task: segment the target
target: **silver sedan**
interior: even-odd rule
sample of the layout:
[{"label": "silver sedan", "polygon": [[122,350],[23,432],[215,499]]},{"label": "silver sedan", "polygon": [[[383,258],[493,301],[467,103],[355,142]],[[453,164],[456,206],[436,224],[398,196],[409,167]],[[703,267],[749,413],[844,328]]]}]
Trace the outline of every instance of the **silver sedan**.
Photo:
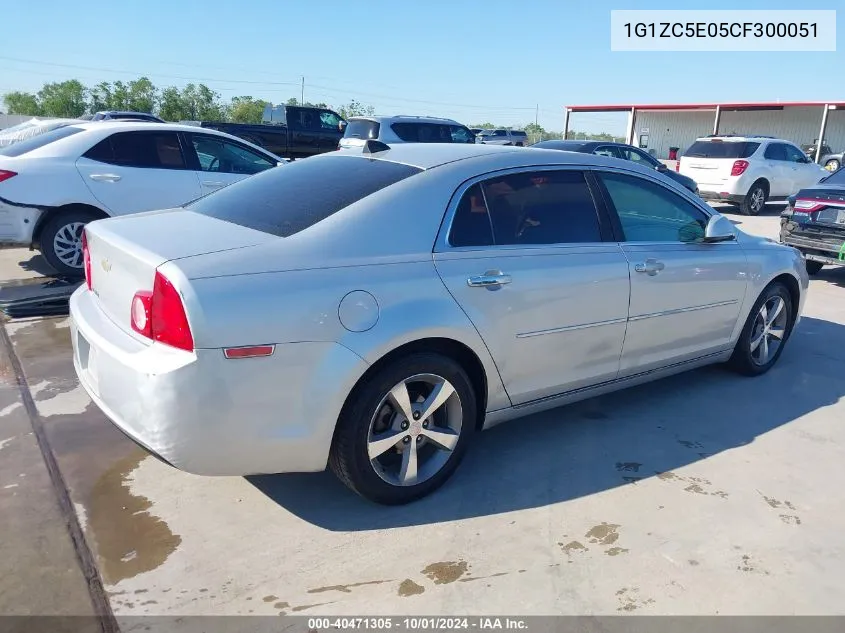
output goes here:
[{"label": "silver sedan", "polygon": [[479,145],[410,144],[389,148],[371,140],[361,153],[332,152],[262,173],[180,208],[93,222],[87,226],[84,245],[86,281],[70,300],[75,370],[92,399],[124,433],[175,468],[207,476],[333,470],[353,491],[382,504],[404,503],[431,493],[453,474],[477,431],[520,416],[713,363],[725,363],[744,375],[761,375],[775,365],[800,317],[809,281],[799,251],[745,233],[680,186],[630,162],[579,153]]}]

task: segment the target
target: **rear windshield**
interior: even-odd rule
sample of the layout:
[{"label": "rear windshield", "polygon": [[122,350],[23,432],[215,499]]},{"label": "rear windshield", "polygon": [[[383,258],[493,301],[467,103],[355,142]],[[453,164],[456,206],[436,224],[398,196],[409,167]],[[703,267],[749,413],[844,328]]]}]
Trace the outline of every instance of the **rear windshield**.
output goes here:
[{"label": "rear windshield", "polygon": [[684,155],[689,157],[731,159],[748,158],[756,151],[760,144],[756,142],[733,142],[717,141],[697,141],[686,151]]},{"label": "rear windshield", "polygon": [[40,148],[55,141],[65,138],[82,131],[82,128],[71,126],[66,126],[54,129],[7,146],[0,149],[0,156],[16,157]]},{"label": "rear windshield", "polygon": [[511,132],[512,136],[527,136],[527,133],[524,131],[519,130],[515,130]]},{"label": "rear windshield", "polygon": [[392,162],[354,157],[333,156],[320,159],[301,160],[264,171],[190,203],[184,207],[197,213],[282,237],[291,236],[316,224],[348,206],[384,188],[420,172],[419,168]]},{"label": "rear windshield", "polygon": [[380,131],[380,123],[368,120],[351,120],[346,127],[344,135],[345,138],[377,139]]}]

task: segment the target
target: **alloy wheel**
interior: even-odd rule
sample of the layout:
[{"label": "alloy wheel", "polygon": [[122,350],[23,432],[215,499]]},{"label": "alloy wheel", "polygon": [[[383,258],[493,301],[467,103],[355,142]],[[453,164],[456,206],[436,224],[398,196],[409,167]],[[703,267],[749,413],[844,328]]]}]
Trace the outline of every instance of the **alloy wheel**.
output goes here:
[{"label": "alloy wheel", "polygon": [[382,480],[394,486],[411,486],[419,484],[435,476],[449,460],[459,440],[463,421],[463,410],[459,394],[448,380],[435,374],[417,374],[397,383],[382,399],[376,409],[369,426],[367,448],[371,466]]},{"label": "alloy wheel", "polygon": [[82,260],[83,258],[81,240],[82,234],[85,224],[81,222],[71,222],[61,227],[56,233],[53,240],[53,249],[56,256],[64,265],[73,268],[81,268],[83,264]]},{"label": "alloy wheel", "polygon": [[758,187],[752,193],[751,198],[751,202],[750,206],[752,210],[755,214],[759,212],[763,207],[765,200],[765,195],[763,189]]},{"label": "alloy wheel", "polygon": [[776,355],[784,340],[789,316],[784,299],[779,294],[771,297],[761,306],[754,323],[750,340],[750,351],[752,361],[759,366],[766,365]]}]

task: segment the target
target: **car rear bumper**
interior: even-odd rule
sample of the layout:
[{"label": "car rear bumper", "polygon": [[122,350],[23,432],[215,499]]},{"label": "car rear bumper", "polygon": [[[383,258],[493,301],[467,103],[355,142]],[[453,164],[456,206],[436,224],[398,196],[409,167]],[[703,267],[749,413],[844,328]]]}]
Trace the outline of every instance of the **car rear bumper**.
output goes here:
[{"label": "car rear bumper", "polygon": [[288,472],[308,472],[325,470],[336,421],[350,386],[368,367],[367,363],[342,345],[326,342],[278,344],[270,357],[249,359],[226,360],[221,349],[201,349],[189,353],[160,344],[145,345],[121,329],[102,312],[94,295],[83,286],[71,296],[70,307],[74,365],[81,384],[104,414],[126,435],[162,460],[185,472],[203,475],[243,475]]}]

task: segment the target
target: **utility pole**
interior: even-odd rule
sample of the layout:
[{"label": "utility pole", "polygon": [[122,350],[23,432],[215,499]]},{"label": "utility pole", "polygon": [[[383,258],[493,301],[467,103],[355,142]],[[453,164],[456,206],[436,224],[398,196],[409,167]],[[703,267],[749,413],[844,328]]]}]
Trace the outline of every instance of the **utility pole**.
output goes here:
[{"label": "utility pole", "polygon": [[304,107],[304,83],[305,79],[302,75],[301,82],[301,94],[300,105]]},{"label": "utility pole", "polygon": [[536,105],[535,114],[535,126],[539,125],[538,124],[538,120],[539,104]]}]

